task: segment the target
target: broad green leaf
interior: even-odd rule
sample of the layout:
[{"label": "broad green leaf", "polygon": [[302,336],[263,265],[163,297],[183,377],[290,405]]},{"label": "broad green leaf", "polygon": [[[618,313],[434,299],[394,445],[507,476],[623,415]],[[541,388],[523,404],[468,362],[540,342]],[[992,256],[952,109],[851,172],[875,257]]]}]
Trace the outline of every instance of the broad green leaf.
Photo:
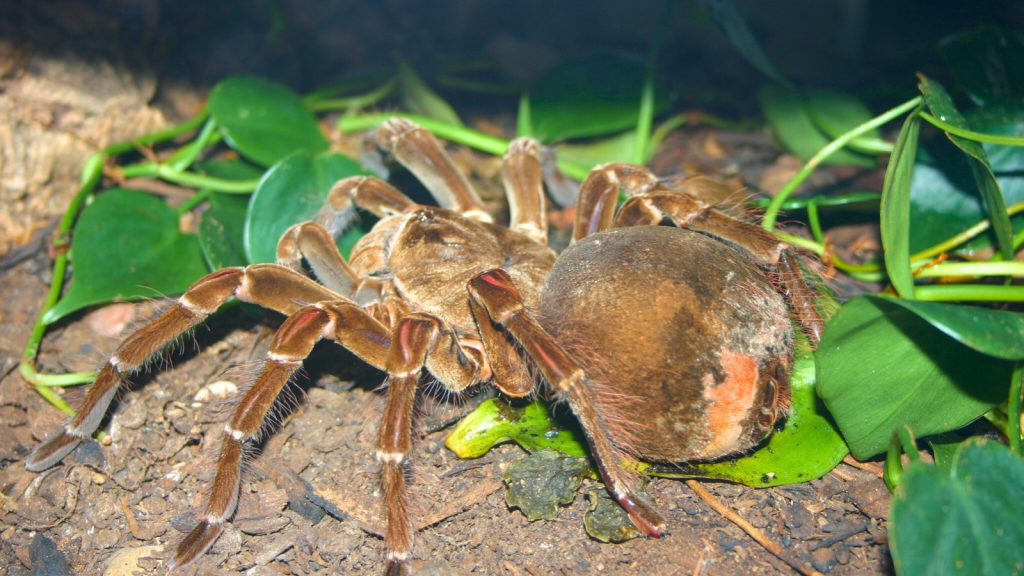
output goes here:
[{"label": "broad green leaf", "polygon": [[[815,90],[808,94],[806,104],[809,113],[816,126],[830,139],[834,139],[872,119],[873,115],[868,107],[858,99],[848,94],[826,90]],[[876,140],[880,138],[879,130],[875,128],[863,134],[860,138]],[[857,150],[857,139],[849,144],[851,149],[870,154],[872,150]]]},{"label": "broad green leaf", "polygon": [[445,445],[460,458],[476,458],[484,455],[496,444],[513,441],[529,451],[534,452],[550,447],[570,456],[584,456],[588,454],[584,440],[578,439],[573,432],[558,424],[550,415],[548,404],[537,400],[522,407],[513,407],[500,398],[487,400],[459,422],[446,439]]},{"label": "broad green leaf", "polygon": [[[988,215],[992,222],[992,227],[1004,257],[1008,260],[1013,260],[1013,230],[1007,214],[1003,196],[984,149],[980,143],[952,134],[947,134],[952,142],[968,155],[970,168],[987,210]],[[940,84],[924,76],[919,74],[919,88],[933,115],[957,127],[971,129],[967,121],[956,108],[951,98]]]},{"label": "broad green leaf", "polygon": [[518,507],[530,521],[542,519],[552,520],[557,517],[559,505],[566,505],[572,502],[583,479],[591,475],[590,467],[587,458],[567,456],[553,449],[545,449],[509,463],[503,478],[508,486],[506,501],[509,507]]},{"label": "broad green leaf", "polygon": [[244,248],[244,230],[249,201],[249,195],[221,194],[215,193],[210,196],[210,206],[201,216],[199,224],[199,236],[203,254],[209,267],[213,270],[234,266],[244,266],[248,264]]},{"label": "broad green leaf", "polygon": [[895,299],[883,299],[884,302],[900,306],[916,314],[953,339],[983,354],[1006,360],[1024,360],[1024,317],[1021,313],[969,306],[933,302],[911,301]]},{"label": "broad green leaf", "polygon": [[1018,32],[997,27],[987,26],[953,34],[939,42],[938,50],[958,82],[967,92],[977,105],[986,106],[998,103],[1024,99],[1024,35]]},{"label": "broad green leaf", "polygon": [[763,487],[801,483],[822,477],[833,469],[849,452],[834,423],[815,393],[815,362],[805,339],[801,337],[791,382],[792,390],[792,408],[781,429],[770,436],[768,441],[751,454],[722,462],[665,467],[648,467],[644,473],[661,476],[687,478],[695,477],[727,480],[755,487]]},{"label": "broad green leaf", "polygon": [[[803,160],[808,160],[816,154],[832,140],[816,126],[803,99],[795,89],[775,84],[770,84],[761,88],[758,92],[759,101],[766,118],[779,140],[785,148]],[[843,149],[832,154],[825,162],[830,164],[874,167],[876,162],[873,157],[868,156]]]},{"label": "broad green leaf", "polygon": [[764,74],[776,82],[783,85],[789,85],[788,81],[779,73],[761,47],[731,0],[699,0],[710,18],[732,44],[748,62]]},{"label": "broad green leaf", "polygon": [[930,575],[938,576],[955,575],[999,576],[1024,573],[1024,492],[1024,461],[998,442],[975,437],[965,441],[957,452],[948,474],[940,468],[921,462],[912,463],[905,470],[891,504],[889,537],[896,573],[901,576]]},{"label": "broad green leaf", "polygon": [[[622,54],[613,53],[585,57],[564,62],[550,70],[537,80],[529,91],[533,126],[532,134],[544,142],[608,134],[636,126],[640,110],[640,102],[648,66],[643,60]],[[664,109],[667,105],[666,90],[656,85],[654,113]]]},{"label": "broad green leaf", "polygon": [[251,263],[274,262],[276,258],[276,248],[279,238],[290,226],[313,218],[324,205],[330,188],[340,179],[357,175],[371,175],[357,162],[347,157],[332,153],[313,155],[303,150],[288,156],[268,171],[252,196],[246,222],[244,239],[246,256]]},{"label": "broad green leaf", "polygon": [[456,126],[463,126],[463,122],[451,106],[428,86],[410,65],[403,60],[399,58],[399,90],[403,106],[411,113],[435,119]]},{"label": "broad green leaf", "polygon": [[245,157],[263,166],[271,166],[286,156],[299,150],[315,153],[328,149],[328,144],[320,130],[317,119],[303,104],[299,96],[283,85],[264,79],[247,76],[235,76],[219,82],[211,92],[208,103],[210,114],[222,128],[229,144]]},{"label": "broad green leaf", "polygon": [[914,298],[914,283],[910,260],[910,205],[911,185],[921,120],[916,109],[907,119],[898,137],[885,174],[880,210],[880,228],[887,274],[896,292],[905,298]]},{"label": "broad green leaf", "polygon": [[[939,243],[988,216],[966,156],[942,135],[929,141],[918,149],[918,156],[914,171],[911,194],[911,252],[917,252]],[[1007,205],[1024,201],[1024,148],[983,143],[983,147]],[[1018,135],[1024,132],[1024,102],[1011,105],[972,109],[965,114],[968,124],[976,131],[999,135]],[[967,244],[965,250],[980,249],[993,243],[994,234],[989,232]],[[1024,226],[1024,215],[1017,214],[1011,220],[1017,228]]]},{"label": "broad green leaf", "polygon": [[[949,337],[909,308],[922,305],[875,296],[861,295],[847,302],[832,319],[826,328],[817,353],[817,391],[835,420],[854,456],[862,460],[884,451],[896,426],[907,424],[921,437],[955,430],[972,421],[1006,398],[1013,363],[983,354]],[[961,327],[959,312],[950,312],[945,322]],[[979,335],[986,329],[983,325],[976,330]]]},{"label": "broad green leaf", "polygon": [[118,300],[130,300],[182,293],[195,281],[208,272],[197,236],[180,233],[177,213],[157,197],[140,191],[116,188],[98,195],[83,211],[76,226],[72,243],[73,278],[66,294],[45,316],[43,321],[49,324],[70,313],[91,305]]}]

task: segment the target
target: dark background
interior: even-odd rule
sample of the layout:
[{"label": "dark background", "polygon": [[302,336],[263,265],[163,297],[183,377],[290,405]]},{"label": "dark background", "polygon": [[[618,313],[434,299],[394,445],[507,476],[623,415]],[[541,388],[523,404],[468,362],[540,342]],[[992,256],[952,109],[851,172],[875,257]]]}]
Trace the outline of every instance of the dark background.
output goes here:
[{"label": "dark background", "polygon": [[[0,1],[0,33],[15,42],[58,54],[114,59],[155,74],[163,86],[181,83],[200,90],[231,74],[246,72],[278,79],[302,91],[391,64],[396,53],[410,61],[430,82],[453,57],[491,56],[500,66],[489,79],[525,84],[548,65],[572,55],[616,49],[646,56],[659,26],[668,19],[658,71],[670,80],[680,101],[705,104],[720,92],[740,99],[766,80],[746,62],[710,22],[697,0],[682,0],[668,13],[666,0],[593,1],[395,0],[268,0],[246,1],[185,0],[23,1]],[[1024,1],[927,1],[850,0],[823,2],[804,0],[737,0],[737,7],[775,65],[799,87],[829,87],[843,90],[913,92],[915,70],[944,78],[934,45],[946,35],[978,25],[995,24],[1018,30],[1024,22]],[[446,94],[458,104],[487,105],[466,95]]]}]

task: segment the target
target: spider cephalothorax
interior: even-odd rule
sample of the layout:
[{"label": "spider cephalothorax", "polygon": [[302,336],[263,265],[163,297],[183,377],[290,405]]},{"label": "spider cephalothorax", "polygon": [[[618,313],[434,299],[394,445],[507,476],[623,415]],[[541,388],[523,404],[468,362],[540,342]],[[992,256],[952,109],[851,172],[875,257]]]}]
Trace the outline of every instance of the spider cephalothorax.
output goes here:
[{"label": "spider cephalothorax", "polygon": [[[432,135],[408,121],[393,118],[378,129],[375,139],[424,183],[442,207],[418,205],[383,181],[356,176],[335,184],[319,222],[347,222],[356,206],[382,219],[355,247],[348,263],[336,250],[333,231],[314,221],[290,228],[278,242],[278,263],[219,270],[196,282],[169,310],[126,339],[102,369],[77,415],[30,456],[25,466],[40,471],[60,461],[99,425],[125,375],[139,369],[163,346],[202,321],[232,296],[288,315],[273,340],[266,364],[237,404],[225,428],[215,476],[202,520],[175,550],[168,563],[172,568],[193,562],[213,544],[237,506],[244,450],[255,440],[276,397],[320,339],[331,339],[389,376],[376,449],[386,518],[387,573],[407,573],[414,535],[407,504],[406,465],[412,442],[413,407],[422,381],[429,376],[453,393],[490,382],[510,397],[531,394],[543,383],[571,408],[585,432],[595,462],[611,492],[641,529],[660,536],[664,523],[655,509],[634,491],[634,479],[617,463],[623,454],[667,462],[716,458],[748,449],[767,436],[788,405],[793,336],[786,300],[815,345],[822,325],[790,248],[770,233],[715,210],[659,181],[645,167],[613,163],[596,168],[581,186],[572,244],[559,258],[549,249],[539,145],[524,138],[510,144],[503,171],[511,215],[509,227],[493,224],[480,199]],[[630,198],[618,209],[617,200],[623,189]]]}]

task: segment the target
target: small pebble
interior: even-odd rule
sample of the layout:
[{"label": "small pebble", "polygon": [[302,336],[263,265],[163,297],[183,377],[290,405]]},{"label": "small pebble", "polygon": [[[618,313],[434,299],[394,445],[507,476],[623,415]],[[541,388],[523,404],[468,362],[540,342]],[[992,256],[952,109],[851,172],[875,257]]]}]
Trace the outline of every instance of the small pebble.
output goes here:
[{"label": "small pebble", "polygon": [[142,567],[138,564],[140,560],[147,557],[155,557],[160,555],[163,549],[163,546],[138,546],[140,547],[125,548],[118,550],[108,561],[104,576],[131,576]]},{"label": "small pebble", "polygon": [[192,407],[197,408],[212,401],[227,398],[238,394],[238,385],[228,380],[221,380],[206,385],[195,394]]},{"label": "small pebble", "polygon": [[837,563],[835,556],[831,549],[827,548],[821,548],[812,552],[812,563],[815,569],[823,573],[828,573]]}]

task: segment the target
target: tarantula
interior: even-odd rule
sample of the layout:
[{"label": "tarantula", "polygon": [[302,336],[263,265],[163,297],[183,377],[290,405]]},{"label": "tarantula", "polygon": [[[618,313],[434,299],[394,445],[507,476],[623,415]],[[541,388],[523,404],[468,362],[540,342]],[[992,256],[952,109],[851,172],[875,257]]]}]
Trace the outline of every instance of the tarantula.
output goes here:
[{"label": "tarantula", "polygon": [[[357,206],[382,218],[344,260],[334,244],[335,233],[316,221],[295,225],[280,238],[276,263],[220,270],[200,279],[167,311],[127,338],[103,367],[75,417],[31,454],[25,466],[36,472],[56,464],[97,428],[122,382],[180,334],[196,326],[232,296],[287,315],[272,342],[266,363],[235,407],[224,432],[215,476],[202,520],[175,549],[167,563],[171,569],[192,563],[214,543],[237,506],[244,452],[258,436],[269,409],[319,339],[331,339],[389,376],[376,449],[385,514],[386,574],[408,573],[414,533],[407,505],[406,468],[411,446],[414,404],[426,372],[452,393],[489,382],[511,398],[534,393],[543,382],[570,408],[586,434],[592,457],[609,490],[638,527],[657,537],[665,525],[656,509],[635,491],[635,480],[618,462],[625,455],[668,463],[712,459],[747,450],[767,436],[788,408],[794,335],[786,300],[815,345],[822,325],[793,250],[769,232],[716,210],[667,185],[642,166],[614,163],[595,168],[581,186],[571,246],[559,256],[549,248],[539,145],[529,138],[513,141],[504,159],[503,176],[511,213],[509,227],[494,224],[478,196],[433,135],[407,120],[391,119],[376,130],[376,142],[422,180],[441,207],[419,205],[382,180],[360,176],[341,180],[331,189],[323,221],[346,221]],[[630,197],[619,209],[616,202],[622,190]]]}]

